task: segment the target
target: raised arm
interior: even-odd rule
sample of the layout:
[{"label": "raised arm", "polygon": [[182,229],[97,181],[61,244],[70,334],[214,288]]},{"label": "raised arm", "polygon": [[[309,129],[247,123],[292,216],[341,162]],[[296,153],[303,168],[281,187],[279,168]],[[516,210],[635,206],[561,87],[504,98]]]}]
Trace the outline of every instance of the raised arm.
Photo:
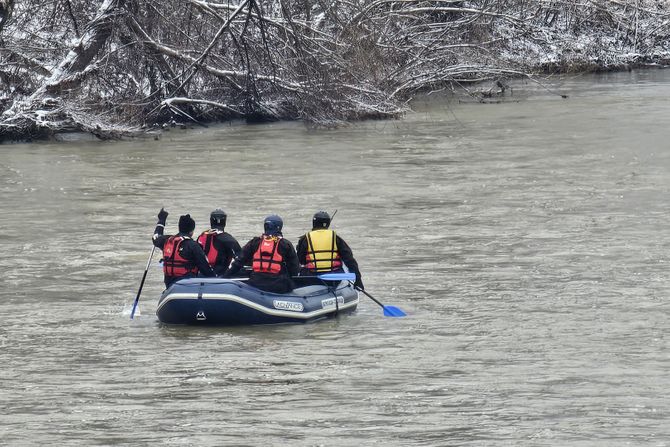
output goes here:
[{"label": "raised arm", "polygon": [[164,229],[166,224],[166,220],[169,214],[167,211],[162,208],[161,209],[158,214],[158,221],[156,226],[154,232],[152,239],[154,245],[158,248],[163,249],[165,242],[169,236],[164,236]]}]

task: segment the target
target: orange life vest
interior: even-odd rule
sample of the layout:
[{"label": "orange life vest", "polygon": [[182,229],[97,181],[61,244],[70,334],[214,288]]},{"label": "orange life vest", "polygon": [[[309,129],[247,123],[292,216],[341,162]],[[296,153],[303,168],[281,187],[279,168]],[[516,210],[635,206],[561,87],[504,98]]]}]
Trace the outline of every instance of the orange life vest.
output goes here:
[{"label": "orange life vest", "polygon": [[219,252],[218,251],[214,244],[214,241],[217,235],[222,233],[222,231],[214,229],[209,230],[205,231],[197,238],[198,243],[202,246],[210,266],[214,267]]},{"label": "orange life vest", "polygon": [[166,276],[178,277],[185,276],[189,274],[196,275],[198,271],[197,267],[190,261],[181,256],[182,242],[187,239],[182,236],[176,235],[168,238],[163,248],[163,271]]},{"label": "orange life vest", "polygon": [[278,275],[281,271],[283,260],[283,256],[278,251],[279,244],[281,237],[263,236],[256,251],[253,256],[252,269],[254,272]]},{"label": "orange life vest", "polygon": [[314,230],[306,234],[307,244],[306,262],[305,267],[310,270],[316,272],[330,272],[342,268],[342,264],[336,242],[337,235],[333,230],[325,229]]}]

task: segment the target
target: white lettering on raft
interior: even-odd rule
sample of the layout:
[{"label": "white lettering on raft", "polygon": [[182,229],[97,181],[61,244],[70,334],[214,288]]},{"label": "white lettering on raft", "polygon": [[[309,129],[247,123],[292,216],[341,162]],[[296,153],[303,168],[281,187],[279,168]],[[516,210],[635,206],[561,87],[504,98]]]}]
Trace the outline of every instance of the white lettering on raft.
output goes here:
[{"label": "white lettering on raft", "polygon": [[287,301],[273,300],[273,304],[274,308],[282,310],[296,311],[299,312],[303,311],[304,307],[302,303]]},{"label": "white lettering on raft", "polygon": [[[335,298],[331,298],[323,300],[322,301],[322,308],[333,307],[335,307]],[[342,297],[337,297],[337,303],[340,305],[344,304],[344,298]]]}]

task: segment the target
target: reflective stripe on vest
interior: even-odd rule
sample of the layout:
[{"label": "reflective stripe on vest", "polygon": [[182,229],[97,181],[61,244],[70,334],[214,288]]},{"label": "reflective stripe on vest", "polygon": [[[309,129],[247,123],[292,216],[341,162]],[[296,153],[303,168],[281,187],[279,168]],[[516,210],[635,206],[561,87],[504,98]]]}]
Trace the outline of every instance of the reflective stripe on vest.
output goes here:
[{"label": "reflective stripe on vest", "polygon": [[253,256],[252,269],[254,272],[271,274],[276,275],[280,273],[283,261],[283,257],[278,251],[279,243],[282,238],[263,236],[256,251]]},{"label": "reflective stripe on vest", "polygon": [[214,241],[217,235],[223,233],[222,231],[214,229],[209,230],[205,231],[198,237],[197,241],[202,247],[207,259],[210,266],[214,267],[218,256],[218,249],[214,246]]},{"label": "reflective stripe on vest", "polygon": [[163,271],[166,276],[179,277],[190,274],[194,275],[198,273],[197,267],[190,261],[186,259],[181,255],[182,243],[186,238],[182,236],[176,235],[168,238],[163,247]]},{"label": "reflective stripe on vest", "polygon": [[335,270],[341,268],[342,264],[339,253],[337,249],[336,236],[334,230],[322,229],[320,230],[314,230],[306,234],[307,242],[306,268],[316,272],[326,272]]}]

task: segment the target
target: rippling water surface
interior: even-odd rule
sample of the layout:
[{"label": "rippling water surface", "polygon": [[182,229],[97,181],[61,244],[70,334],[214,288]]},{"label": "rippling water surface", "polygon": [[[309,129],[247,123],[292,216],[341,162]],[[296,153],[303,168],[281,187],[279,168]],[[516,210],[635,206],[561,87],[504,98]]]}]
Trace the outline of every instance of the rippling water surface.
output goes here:
[{"label": "rippling water surface", "polygon": [[[568,79],[554,86],[567,100],[532,85],[515,86],[515,100],[489,106],[430,99],[404,120],[360,123],[338,130],[310,130],[297,122],[257,126],[233,125],[167,133],[158,141],[52,143],[0,146],[0,233],[2,297],[0,304],[0,445],[255,446],[259,445],[340,446],[670,446],[668,282],[670,163],[670,72],[660,70]],[[229,214],[228,230],[243,243],[260,231],[263,216],[277,212],[285,219],[285,236],[294,241],[308,228],[313,211],[338,209],[333,226],[351,245],[362,269],[367,290],[380,300],[406,310],[409,318],[386,319],[377,305],[364,296],[356,314],[309,325],[229,328],[160,327],[154,313],[162,285],[160,269],[151,268],[140,303],[141,315],[131,323],[129,312],[150,251],[155,215],[162,205],[169,209],[168,230],[174,230],[179,214],[190,212],[202,230],[212,208],[223,207]]]}]

